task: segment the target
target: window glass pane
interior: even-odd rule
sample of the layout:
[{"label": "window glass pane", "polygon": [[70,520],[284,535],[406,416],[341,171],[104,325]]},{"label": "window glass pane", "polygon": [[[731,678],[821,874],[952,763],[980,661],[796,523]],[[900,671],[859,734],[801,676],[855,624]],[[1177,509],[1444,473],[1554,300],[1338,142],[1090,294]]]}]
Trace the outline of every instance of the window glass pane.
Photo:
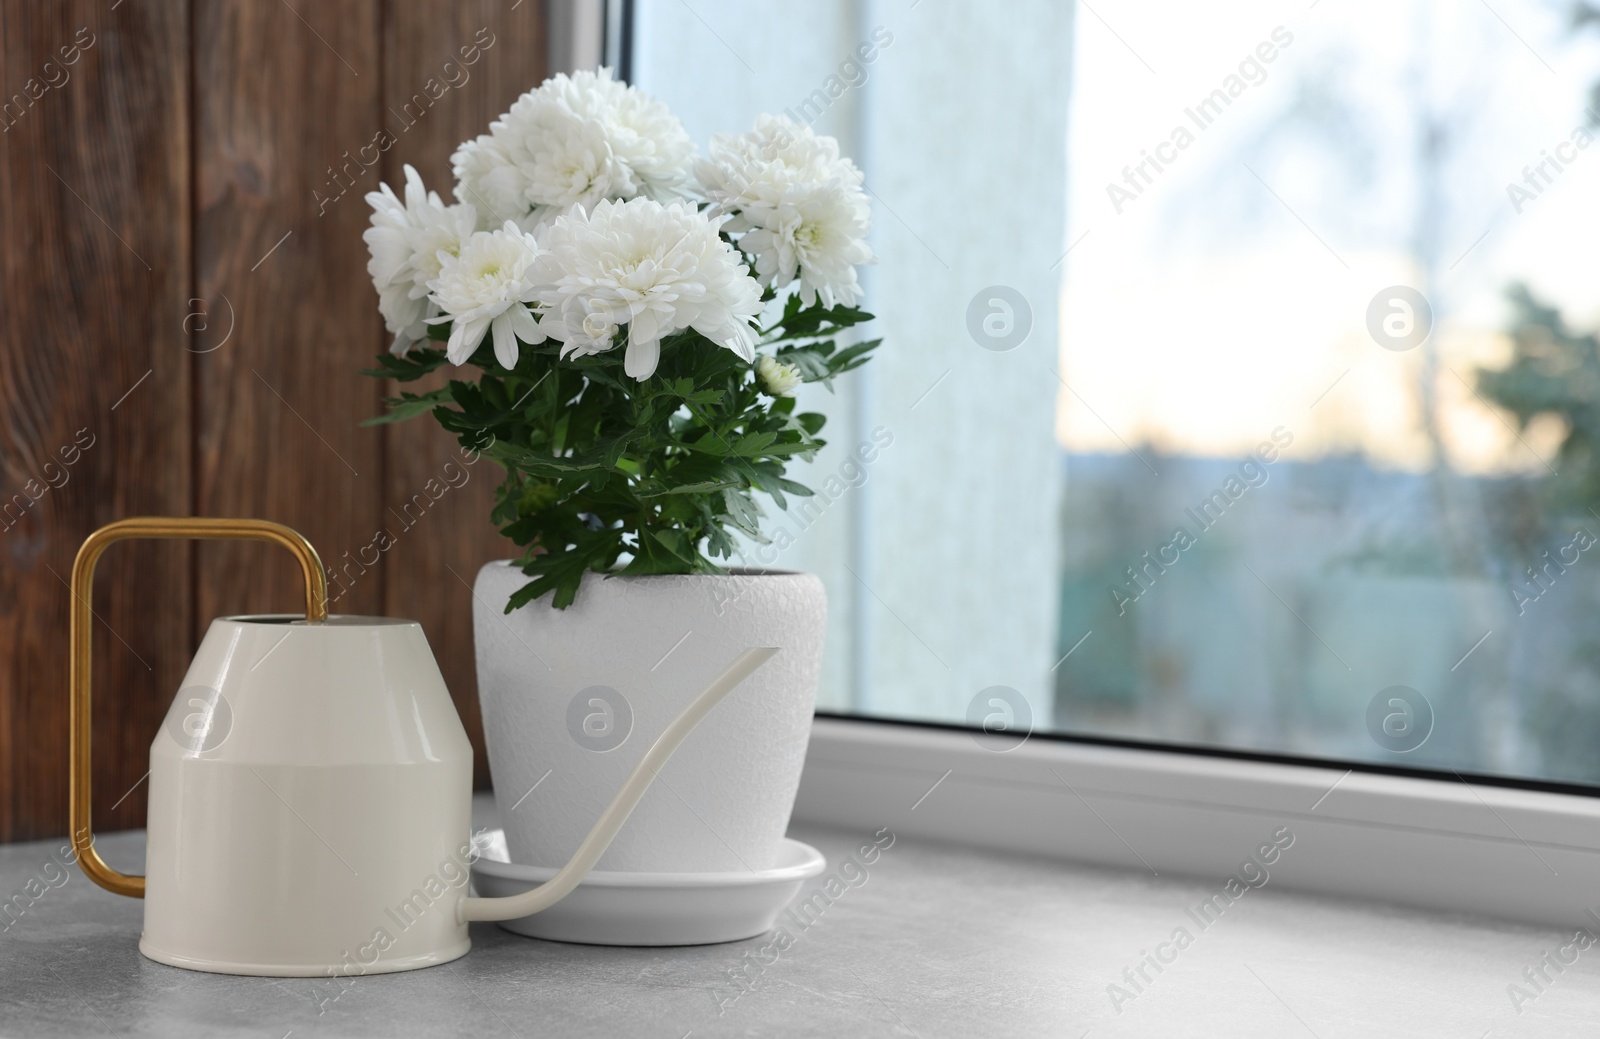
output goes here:
[{"label": "window glass pane", "polygon": [[1582,5],[1535,0],[1473,5],[1447,0],[1353,0],[1292,10],[1261,1],[1209,6],[1166,0],[875,3],[636,0],[634,81],[671,104],[697,139],[747,129],[759,111],[785,112],[837,137],[867,174],[879,261],[866,282],[885,348],[833,398],[805,402],[831,415],[829,450],[800,478],[820,491],[803,510],[769,516],[774,546],[746,546],[750,561],[817,571],[828,583],[833,616],[822,708],[873,715],[1124,737],[1573,781],[1600,782],[1600,456],[1600,368],[1594,226],[1600,226],[1600,149],[1590,105],[1600,73],[1600,33]]}]

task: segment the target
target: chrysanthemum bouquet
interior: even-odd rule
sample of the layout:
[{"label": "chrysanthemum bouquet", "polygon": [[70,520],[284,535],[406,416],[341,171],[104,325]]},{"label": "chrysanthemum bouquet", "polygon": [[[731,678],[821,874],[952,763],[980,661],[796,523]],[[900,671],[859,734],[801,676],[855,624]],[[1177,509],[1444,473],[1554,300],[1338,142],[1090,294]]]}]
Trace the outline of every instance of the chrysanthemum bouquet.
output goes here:
[{"label": "chrysanthemum bouquet", "polygon": [[647,574],[722,573],[714,559],[734,557],[734,529],[760,541],[758,490],[785,509],[787,496],[812,493],[783,474],[790,459],[815,457],[825,416],[796,410],[792,394],[800,382],[825,382],[864,363],[878,341],[840,345],[841,334],[872,317],[861,310],[857,267],[873,260],[866,240],[871,215],[860,172],[834,142],[789,119],[763,115],[751,133],[713,136],[707,157],[697,158],[686,132],[664,104],[600,71],[556,76],[522,97],[483,134],[453,155],[456,203],[446,206],[408,165],[403,200],[386,185],[370,194],[369,265],[393,348],[368,375],[412,382],[448,364],[478,368],[477,379],[389,399],[382,423],[432,413],[442,426],[507,470],[492,516],[504,534],[526,550],[519,563],[532,580],[510,599],[509,611],[553,591],[557,608],[573,603],[584,572]]}]

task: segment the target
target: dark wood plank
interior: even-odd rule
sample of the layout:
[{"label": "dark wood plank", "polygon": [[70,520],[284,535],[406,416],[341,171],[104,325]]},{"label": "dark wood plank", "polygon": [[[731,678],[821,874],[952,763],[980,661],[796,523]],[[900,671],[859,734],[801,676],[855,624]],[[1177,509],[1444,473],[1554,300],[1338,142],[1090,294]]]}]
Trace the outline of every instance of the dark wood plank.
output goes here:
[{"label": "dark wood plank", "polygon": [[[376,411],[381,387],[357,372],[369,362],[382,325],[371,303],[364,242],[365,211],[357,190],[340,191],[355,172],[354,159],[382,126],[378,104],[381,26],[377,0],[346,0],[337,4],[286,3],[281,0],[219,0],[198,5],[195,20],[197,295],[234,315],[235,331],[226,345],[196,358],[197,510],[200,514],[263,517],[286,523],[307,536],[335,572],[370,539],[379,524],[383,474],[380,433],[357,425]],[[298,573],[288,556],[260,546],[206,544],[197,549],[197,623],[225,613],[296,611],[301,601]],[[342,613],[377,613],[383,604],[380,574],[356,579],[337,607]]]},{"label": "dark wood plank", "polygon": [[[0,841],[65,832],[67,577],[80,539],[100,524],[132,514],[255,515],[286,521],[311,537],[334,573],[340,611],[409,614],[423,621],[479,752],[479,783],[486,782],[472,661],[470,579],[481,562],[511,553],[486,518],[496,474],[481,463],[425,511],[405,507],[458,456],[452,440],[424,421],[376,432],[356,425],[377,410],[381,385],[355,374],[385,342],[365,271],[363,194],[410,162],[447,195],[449,153],[545,75],[542,4],[354,2],[323,6],[268,0],[117,5],[0,0],[0,101],[22,95],[0,118],[0,258],[7,294],[0,378]],[[264,546],[126,545],[106,556],[97,585],[96,816],[104,829],[142,825],[149,745],[208,620],[217,614],[297,608],[296,569]],[[373,566],[369,546],[382,529],[396,542]],[[373,139],[383,129],[398,142],[374,161]]]},{"label": "dark wood plank", "polygon": [[[188,4],[177,0],[152,5],[0,0],[0,85],[10,106],[0,118],[0,268],[6,292],[0,348],[0,677],[0,841],[66,833],[68,579],[77,546],[92,529],[119,517],[142,513],[186,513],[190,504],[190,337],[185,331],[191,278],[188,139]],[[96,596],[97,627],[94,803],[101,830],[143,825],[144,794],[135,788],[148,767],[148,747],[189,663],[190,554],[185,546],[142,544],[118,547],[102,562]]]},{"label": "dark wood plank", "polygon": [[[500,538],[489,518],[493,487],[504,475],[487,460],[463,468],[455,439],[426,419],[386,428],[385,520],[394,542],[383,556],[386,613],[417,618],[424,626],[474,745],[477,785],[487,786],[488,774],[475,681],[470,583],[483,562],[516,554],[516,546]],[[517,6],[484,0],[448,5],[389,1],[386,15],[384,101],[385,126],[395,143],[383,156],[382,177],[394,186],[403,184],[402,164],[414,165],[428,186],[450,201],[452,186],[449,157],[460,142],[485,131],[488,123],[545,76],[542,6],[530,1]],[[446,489],[436,497],[428,492],[430,482]],[[366,305],[377,305],[368,289]]]}]

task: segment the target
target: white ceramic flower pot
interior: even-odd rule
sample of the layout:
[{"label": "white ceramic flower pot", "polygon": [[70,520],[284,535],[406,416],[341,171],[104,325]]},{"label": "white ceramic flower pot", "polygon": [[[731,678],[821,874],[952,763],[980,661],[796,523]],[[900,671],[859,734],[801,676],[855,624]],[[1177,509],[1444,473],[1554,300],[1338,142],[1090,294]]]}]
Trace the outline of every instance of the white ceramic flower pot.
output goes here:
[{"label": "white ceramic flower pot", "polygon": [[673,756],[597,866],[601,871],[742,872],[773,867],[790,818],[810,731],[826,624],[826,599],[821,581],[809,574],[775,572],[714,575],[611,577],[586,573],[574,606],[555,611],[548,596],[510,614],[502,612],[511,594],[529,580],[513,564],[499,562],[486,565],[476,577],[474,614],[479,692],[494,788],[512,862],[549,868],[564,863],[646,750],[674,716],[743,650],[765,645],[781,651],[714,710]]}]

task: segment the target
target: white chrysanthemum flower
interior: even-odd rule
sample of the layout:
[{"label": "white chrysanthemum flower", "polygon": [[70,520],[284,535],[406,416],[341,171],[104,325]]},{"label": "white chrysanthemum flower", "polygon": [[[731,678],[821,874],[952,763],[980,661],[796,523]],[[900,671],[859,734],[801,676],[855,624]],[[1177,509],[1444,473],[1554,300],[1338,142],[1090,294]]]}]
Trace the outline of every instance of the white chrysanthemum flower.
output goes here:
[{"label": "white chrysanthemum flower", "polygon": [[856,266],[874,261],[867,239],[871,215],[860,169],[839,154],[836,141],[786,117],[763,115],[749,134],[713,136],[709,158],[697,162],[696,174],[714,213],[732,214],[726,229],[738,238],[738,246],[753,258],[760,281],[781,289],[798,279],[802,301],[809,306],[820,296],[825,305],[854,305],[862,297]]},{"label": "white chrysanthemum flower", "polygon": [[446,350],[450,363],[461,365],[471,357],[486,334],[492,333],[495,358],[505,369],[515,368],[519,355],[518,338],[533,345],[546,339],[528,306],[535,301],[538,287],[534,277],[534,266],[541,253],[536,239],[508,221],[501,230],[475,232],[464,242],[457,255],[444,257],[438,276],[430,283],[431,299],[445,316],[432,319],[436,323],[448,320],[453,323]]},{"label": "white chrysanthemum flower", "polygon": [[529,205],[527,198],[527,178],[521,166],[512,160],[503,141],[491,135],[485,134],[462,144],[452,156],[453,170],[457,183],[454,192],[460,202],[475,206],[481,217],[484,230],[501,227],[507,219],[514,219],[526,215]]},{"label": "white chrysanthemum flower", "polygon": [[799,278],[801,301],[809,307],[819,296],[826,306],[857,304],[863,295],[855,266],[874,260],[866,239],[870,217],[862,194],[859,201],[835,183],[815,186],[773,210],[742,210],[743,223],[749,227],[739,238],[739,247],[754,258],[756,271],[763,282],[780,289]]},{"label": "white chrysanthemum flower", "polygon": [[609,69],[557,75],[518,99],[507,113],[490,125],[490,133],[463,144],[453,157],[459,199],[485,209],[496,223],[511,218],[528,230],[544,225],[575,204],[590,208],[604,199],[625,200],[642,195],[662,200],[676,197],[688,182],[694,147],[680,123],[665,105],[633,87],[613,80]]},{"label": "white chrysanthemum flower", "polygon": [[765,114],[758,117],[754,129],[742,134],[713,135],[709,160],[697,160],[696,175],[713,202],[732,203],[777,204],[791,183],[805,184],[837,177],[852,186],[860,187],[864,179],[858,167],[841,155],[836,138],[816,134],[810,127],[785,116]]},{"label": "white chrysanthemum flower", "polygon": [[780,361],[770,355],[762,355],[758,360],[756,366],[756,374],[763,390],[775,398],[793,396],[795,390],[803,381],[800,369]]},{"label": "white chrysanthemum flower", "polygon": [[582,119],[553,103],[540,119],[539,146],[528,155],[524,167],[528,178],[524,196],[533,203],[535,215],[546,221],[577,204],[588,208],[605,198],[630,198],[640,194],[640,184],[627,166],[615,157],[605,128],[600,122]]},{"label": "white chrysanthemum flower", "polygon": [[665,104],[638,89],[613,79],[610,68],[597,71],[581,70],[569,76],[555,76],[548,86],[578,116],[605,126],[613,154],[638,182],[638,191],[663,202],[678,196],[689,182],[695,147],[679,121]]},{"label": "white chrysanthemum flower", "polygon": [[755,334],[750,322],[761,310],[761,290],[736,252],[719,236],[717,223],[681,200],[665,204],[638,197],[625,202],[600,201],[589,213],[578,207],[554,220],[540,240],[544,248],[535,265],[542,285],[537,297],[545,309],[540,326],[548,337],[563,342],[562,356],[581,356],[608,351],[616,345],[616,332],[626,324],[625,373],[641,381],[657,369],[661,338],[690,327],[749,361],[754,359]]},{"label": "white chrysanthemum flower", "polygon": [[417,171],[409,164],[404,167],[406,183],[404,203],[386,183],[364,197],[372,208],[371,227],[362,234],[371,254],[367,269],[379,294],[379,309],[388,331],[394,336],[390,351],[401,355],[427,336],[427,319],[436,315],[437,309],[429,299],[429,283],[439,275],[441,255],[455,255],[466,237],[473,233],[477,217],[472,206],[461,204],[445,206],[436,192],[427,192]]}]

